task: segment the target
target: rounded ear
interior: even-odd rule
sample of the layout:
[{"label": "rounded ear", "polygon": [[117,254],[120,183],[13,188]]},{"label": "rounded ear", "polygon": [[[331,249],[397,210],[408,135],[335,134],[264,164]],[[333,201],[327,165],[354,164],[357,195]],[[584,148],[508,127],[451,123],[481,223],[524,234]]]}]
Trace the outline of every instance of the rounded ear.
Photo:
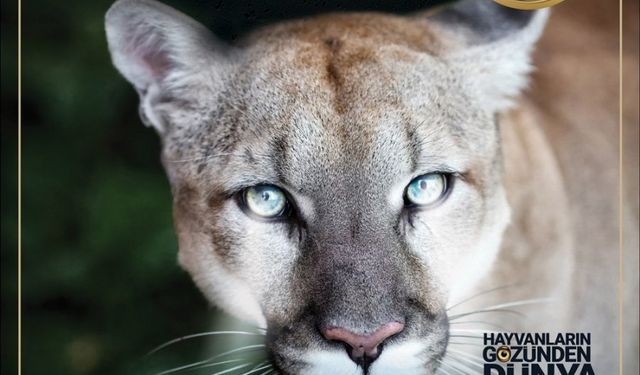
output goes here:
[{"label": "rounded ear", "polygon": [[530,63],[530,56],[535,44],[542,34],[548,15],[548,10],[531,11],[511,9],[498,4],[491,0],[462,0],[454,3],[428,16],[429,25],[446,40],[451,40],[443,56],[457,69],[464,73],[479,90],[487,108],[496,111],[504,111],[512,105],[513,98],[526,86],[532,67]]},{"label": "rounded ear", "polygon": [[113,63],[122,75],[136,88],[141,98],[141,116],[144,122],[155,127],[162,133],[164,127],[161,120],[154,110],[155,104],[160,101],[164,102],[178,97],[185,100],[189,90],[194,91],[205,85],[214,86],[220,81],[219,67],[224,63],[227,48],[217,41],[210,31],[194,20],[170,7],[153,0],[118,0],[107,12],[105,22],[107,39]]}]

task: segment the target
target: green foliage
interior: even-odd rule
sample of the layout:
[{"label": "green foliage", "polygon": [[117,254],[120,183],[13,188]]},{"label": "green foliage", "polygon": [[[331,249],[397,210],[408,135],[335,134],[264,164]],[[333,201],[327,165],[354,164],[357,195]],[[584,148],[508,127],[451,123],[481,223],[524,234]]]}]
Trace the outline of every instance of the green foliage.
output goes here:
[{"label": "green foliage", "polygon": [[[211,312],[187,276],[176,264],[177,245],[172,226],[170,191],[159,162],[159,143],[153,131],[143,127],[137,117],[137,96],[111,65],[103,30],[103,17],[110,2],[74,2],[24,1],[23,62],[23,210],[23,371],[27,374],[130,374],[150,373],[154,367],[142,360],[145,353],[166,340],[209,328]],[[162,353],[163,369],[198,357],[202,349],[190,347],[192,354],[179,347]]]}]

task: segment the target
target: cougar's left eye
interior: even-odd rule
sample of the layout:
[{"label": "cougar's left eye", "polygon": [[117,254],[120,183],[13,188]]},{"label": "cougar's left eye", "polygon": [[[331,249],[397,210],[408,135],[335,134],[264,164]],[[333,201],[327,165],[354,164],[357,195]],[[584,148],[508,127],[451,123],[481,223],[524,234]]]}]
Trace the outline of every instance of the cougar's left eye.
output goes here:
[{"label": "cougar's left eye", "polygon": [[287,199],[285,193],[278,187],[271,185],[258,185],[244,189],[244,202],[247,208],[253,213],[263,218],[273,218],[283,216],[287,210]]},{"label": "cougar's left eye", "polygon": [[430,173],[418,177],[412,180],[407,187],[405,193],[405,201],[407,205],[426,206],[435,203],[444,196],[447,190],[447,176],[442,173]]}]

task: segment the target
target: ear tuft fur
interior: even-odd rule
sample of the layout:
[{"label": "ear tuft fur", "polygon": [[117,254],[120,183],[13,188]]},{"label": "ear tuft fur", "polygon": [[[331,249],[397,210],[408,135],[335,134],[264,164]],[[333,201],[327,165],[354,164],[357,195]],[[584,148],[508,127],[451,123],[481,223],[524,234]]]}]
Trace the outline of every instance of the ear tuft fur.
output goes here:
[{"label": "ear tuft fur", "polygon": [[509,109],[513,105],[513,100],[527,85],[528,75],[531,71],[530,56],[534,46],[542,33],[548,17],[548,10],[532,11],[515,10],[500,5],[491,0],[461,0],[429,17],[430,25],[447,39],[455,41],[447,51],[445,57],[455,69],[464,72],[464,76],[468,78],[470,84],[478,90],[478,96],[483,98],[483,106],[489,110],[499,112]]},{"label": "ear tuft fur", "polygon": [[118,0],[107,12],[105,22],[107,38],[113,62],[122,75],[136,88],[141,98],[141,116],[144,122],[153,126],[161,133],[165,130],[159,115],[153,111],[157,102],[165,103],[173,97],[180,97],[185,101],[185,94],[181,89],[195,90],[202,85],[215,86],[219,66],[224,63],[224,48],[206,28],[194,20],[170,7],[153,0]]}]

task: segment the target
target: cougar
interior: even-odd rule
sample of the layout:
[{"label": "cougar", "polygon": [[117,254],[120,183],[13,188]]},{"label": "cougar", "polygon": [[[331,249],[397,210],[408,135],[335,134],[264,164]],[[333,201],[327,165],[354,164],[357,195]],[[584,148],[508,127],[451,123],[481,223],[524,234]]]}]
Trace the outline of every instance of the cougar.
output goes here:
[{"label": "cougar", "polygon": [[[172,189],[179,262],[210,301],[228,313],[265,330],[265,346],[272,371],[284,374],[453,374],[482,372],[482,331],[589,333],[593,366],[597,374],[617,374],[622,349],[624,370],[635,374],[638,368],[637,301],[637,194],[637,172],[632,170],[622,191],[626,232],[623,346],[618,348],[619,241],[617,8],[595,1],[567,1],[552,11],[518,11],[487,0],[464,0],[414,14],[335,13],[281,22],[255,30],[231,45],[215,37],[207,28],[174,9],[152,0],[119,0],[106,14],[106,31],[113,64],[140,94],[140,118],[161,136],[162,160]],[[625,111],[627,151],[637,153],[637,110]],[[630,72],[637,61],[633,49],[624,55]]]}]

